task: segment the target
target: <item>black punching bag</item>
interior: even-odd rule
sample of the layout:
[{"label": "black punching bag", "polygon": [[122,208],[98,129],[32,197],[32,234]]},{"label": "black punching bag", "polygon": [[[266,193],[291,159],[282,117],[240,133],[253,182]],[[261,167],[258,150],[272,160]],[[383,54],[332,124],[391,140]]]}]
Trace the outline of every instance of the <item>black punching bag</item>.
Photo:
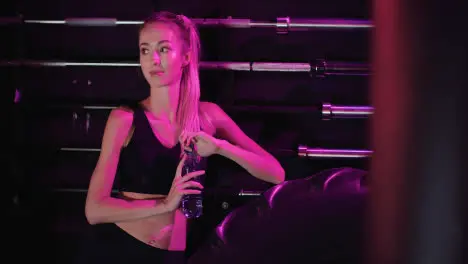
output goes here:
[{"label": "black punching bag", "polygon": [[364,224],[367,192],[365,188],[359,186],[367,172],[350,168],[338,168],[324,171],[310,177],[303,179],[287,181],[268,190],[260,197],[243,206],[232,211],[213,232],[211,237],[190,257],[189,264],[221,263],[226,264],[255,264],[259,263],[278,264],[301,263],[335,263],[360,264],[364,261],[362,257],[365,228]]}]

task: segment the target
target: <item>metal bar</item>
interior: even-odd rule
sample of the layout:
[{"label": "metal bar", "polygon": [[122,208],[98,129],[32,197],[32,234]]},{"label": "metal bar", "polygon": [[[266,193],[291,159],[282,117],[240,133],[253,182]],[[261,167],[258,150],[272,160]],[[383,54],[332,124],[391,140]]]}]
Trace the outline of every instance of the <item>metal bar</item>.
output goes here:
[{"label": "metal bar", "polygon": [[87,106],[86,105],[84,106],[79,107],[83,109],[94,110],[111,110],[117,108],[116,106],[95,106],[91,105]]},{"label": "metal bar", "polygon": [[[298,156],[303,157],[331,158],[366,158],[370,156],[374,152],[367,150],[362,150],[340,149],[332,149],[314,148],[310,148],[306,146],[300,145],[298,148]],[[100,152],[100,148],[79,148],[65,147],[60,149],[61,151],[76,152]]]},{"label": "metal bar", "polygon": [[274,26],[274,23],[270,23],[254,22],[252,20],[248,19],[238,19],[232,18],[222,19],[200,18],[192,18],[191,20],[198,26],[215,27],[238,28],[243,28],[262,27]]},{"label": "metal bar", "polygon": [[200,62],[200,68],[204,69],[215,70],[224,70],[243,71],[251,71],[252,67],[250,62]]},{"label": "metal bar", "polygon": [[[74,188],[56,188],[52,190],[53,192],[62,193],[87,193],[88,189]],[[261,196],[263,192],[259,191],[240,190],[238,193],[234,193],[234,195],[242,197],[257,197]],[[216,191],[215,187],[210,189],[204,189],[209,193],[220,193],[220,191]],[[111,191],[113,192],[111,193],[118,193],[119,191],[115,189]]]},{"label": "metal bar", "polygon": [[[312,106],[273,106],[265,105],[267,106],[255,105],[235,105],[233,106],[229,106],[223,107],[226,111],[241,112],[269,113],[284,113],[288,114],[307,113],[320,113],[321,110],[320,107]],[[117,106],[105,105],[48,105],[47,108],[64,109],[74,109],[97,110],[111,110],[117,108]]]},{"label": "metal bar", "polygon": [[[373,151],[367,150],[338,149],[311,148],[301,145],[298,148],[298,157],[319,158],[367,158],[372,155]],[[61,148],[60,151],[81,152],[99,152],[101,149],[93,148]],[[257,196],[260,194],[257,192],[241,191],[240,196]]]},{"label": "metal bar", "polygon": [[24,23],[29,24],[42,24],[57,25],[80,26],[100,26],[104,27],[122,25],[139,25],[143,24],[143,21],[119,21],[115,18],[68,18],[64,20],[24,20]]},{"label": "metal bar", "polygon": [[[52,190],[53,192],[64,193],[87,193],[88,190],[87,189],[73,188],[56,188]],[[118,193],[118,191],[116,190],[112,190],[112,193]]]},{"label": "metal bar", "polygon": [[117,25],[117,19],[113,18],[68,18],[64,21],[66,25],[73,26],[98,26],[102,27],[115,26]]},{"label": "metal bar", "polygon": [[327,61],[322,59],[318,59],[313,66],[312,71],[313,74],[317,75],[317,77],[323,77],[336,75],[339,76],[341,75],[364,76],[370,75],[370,69],[368,63],[351,62]]},{"label": "metal bar", "polygon": [[1,61],[0,66],[17,66],[40,67],[139,67],[140,65],[139,63],[113,62],[72,62],[50,61],[39,61],[26,60],[22,61]]},{"label": "metal bar", "polygon": [[[310,148],[306,146],[300,145],[298,148],[298,157],[321,158],[366,158],[372,155],[373,151],[369,150],[344,149],[334,149],[314,148]],[[99,152],[102,150],[98,148],[74,148],[67,147],[59,149],[62,151],[75,152]]]},{"label": "metal bar", "polygon": [[298,148],[298,157],[319,158],[367,158],[372,155],[373,151],[367,150],[363,150],[341,149],[332,149],[314,148],[310,148],[301,144]]},{"label": "metal bar", "polygon": [[[321,109],[317,106],[273,106],[265,105],[267,106],[253,105],[236,105],[232,106],[220,106],[228,112],[236,112],[234,113],[244,112],[268,114],[315,114],[320,115]],[[48,105],[47,108],[58,109],[79,110],[77,109],[90,110],[113,110],[119,106],[103,105]],[[34,106],[33,108],[37,110]]]},{"label": "metal bar", "polygon": [[59,149],[62,151],[77,152],[99,152],[102,151],[98,148],[78,148],[68,147],[64,147]]},{"label": "metal bar", "polygon": [[[286,17],[279,17],[274,21],[255,21],[250,19],[234,18],[191,18],[194,23],[201,27],[213,27],[236,28],[276,28],[279,33],[284,33],[288,31],[316,29],[367,29],[375,27],[370,20],[343,19],[297,19]],[[119,20],[116,18],[67,18],[63,20],[45,20],[23,19],[20,17],[4,17],[0,19],[0,24],[18,24],[22,23],[29,24],[43,24],[56,25],[79,26],[103,27],[123,25],[139,25],[143,24],[143,20]]]},{"label": "metal bar", "polygon": [[253,63],[252,64],[252,71],[263,71],[284,72],[310,72],[312,66],[308,63],[294,63],[272,62],[255,62]]},{"label": "metal bar", "polygon": [[374,108],[370,106],[349,106],[333,105],[329,103],[322,103],[322,116],[324,119],[345,118],[366,118],[374,113]]},{"label": "metal bar", "polygon": [[299,29],[324,28],[331,29],[329,28],[342,29],[340,28],[349,29],[364,29],[373,28],[374,26],[371,21],[367,20],[362,20],[340,19],[296,19],[292,18],[294,19],[290,19],[289,28],[294,29]]},{"label": "metal bar", "polygon": [[227,106],[224,108],[226,111],[241,112],[261,113],[282,114],[304,114],[315,113],[320,114],[320,107],[314,106],[281,106],[259,105],[235,105],[233,106]]},{"label": "metal bar", "polygon": [[[334,75],[368,75],[369,71],[367,65],[362,63],[357,63],[330,61],[320,59],[312,63],[280,62],[211,62],[205,61],[200,63],[200,68],[210,70],[252,71],[269,72],[305,72],[310,74],[315,77],[324,77]],[[0,66],[17,66],[40,67],[139,67],[140,63],[130,62],[75,62],[53,61],[40,61],[24,60],[22,61],[0,61]]]},{"label": "metal bar", "polygon": [[252,197],[256,197],[261,196],[263,192],[257,191],[251,191],[241,190],[238,194],[238,196],[245,197],[245,196]]}]

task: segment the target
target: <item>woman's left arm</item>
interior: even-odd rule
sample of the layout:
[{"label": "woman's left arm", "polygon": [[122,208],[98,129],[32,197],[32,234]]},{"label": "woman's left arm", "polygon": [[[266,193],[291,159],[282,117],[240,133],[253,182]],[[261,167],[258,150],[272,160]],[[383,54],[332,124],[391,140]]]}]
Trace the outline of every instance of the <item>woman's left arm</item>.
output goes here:
[{"label": "woman's left arm", "polygon": [[223,139],[216,139],[216,153],[232,160],[241,166],[254,176],[262,180],[276,184],[283,182],[285,179],[285,172],[278,160],[260,146],[243,132],[235,122],[217,105],[213,103],[208,103],[204,102],[202,111],[204,110],[211,118],[217,134]]}]

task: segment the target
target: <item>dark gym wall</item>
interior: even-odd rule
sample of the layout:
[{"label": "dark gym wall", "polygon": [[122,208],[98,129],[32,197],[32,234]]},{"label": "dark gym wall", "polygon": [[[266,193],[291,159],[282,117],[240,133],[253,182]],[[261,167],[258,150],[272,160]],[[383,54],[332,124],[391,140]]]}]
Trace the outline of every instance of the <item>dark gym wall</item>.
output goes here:
[{"label": "dark gym wall", "polygon": [[[86,189],[99,153],[94,151],[68,151],[63,148],[84,148],[99,149],[103,130],[110,109],[84,109],[83,106],[114,106],[126,101],[144,98],[149,91],[138,67],[2,67],[2,71],[8,72],[13,88],[22,93],[21,101],[15,105],[16,117],[16,149],[20,150],[13,169],[21,204],[36,214],[50,209],[62,212],[61,216],[44,216],[44,223],[56,233],[78,233],[83,222],[84,193],[74,192],[56,192],[57,189]],[[321,103],[368,106],[369,102],[368,76],[330,76],[318,78],[305,73],[220,71],[201,69],[202,100],[216,102],[234,119],[245,132],[280,160],[287,172],[287,179],[303,178],[326,168],[349,166],[367,169],[367,159],[310,159],[297,157],[297,148],[300,144],[316,148],[345,149],[368,149],[368,119],[352,119],[322,120],[320,110]],[[120,20],[143,20],[154,10],[166,10],[187,15],[193,18],[247,18],[256,21],[275,21],[277,17],[316,18],[370,19],[370,1],[320,1],[316,0],[272,1],[249,1],[245,0],[227,1],[202,0],[192,1],[115,1],[105,0],[97,1],[47,0],[43,1],[19,1],[12,7],[10,16],[21,14],[24,19],[61,20],[70,17],[111,17]],[[274,28],[231,29],[219,27],[200,27],[202,46],[202,61],[277,62],[309,62],[319,59],[336,61],[369,63],[370,29],[318,29],[278,35]],[[126,25],[111,27],[73,27],[61,25],[25,24],[4,26],[12,44],[1,51],[2,60],[30,60],[92,62],[138,62],[138,25]],[[215,187],[220,185],[240,189],[264,190],[270,186],[248,175],[231,162],[214,158],[218,163],[218,177],[211,184]],[[71,197],[77,197],[73,205],[68,202]]]}]

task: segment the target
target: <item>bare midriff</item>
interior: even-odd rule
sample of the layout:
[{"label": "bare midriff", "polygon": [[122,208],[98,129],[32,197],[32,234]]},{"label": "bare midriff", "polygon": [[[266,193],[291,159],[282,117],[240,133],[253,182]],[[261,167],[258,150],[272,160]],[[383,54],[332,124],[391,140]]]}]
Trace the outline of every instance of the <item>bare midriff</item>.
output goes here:
[{"label": "bare midriff", "polygon": [[[186,220],[179,208],[178,210],[171,212],[153,216],[148,218],[131,221],[121,222],[116,223],[116,225],[133,237],[151,246],[158,248],[174,251],[181,251],[185,250],[186,238]],[[129,192],[122,192],[121,194],[122,198],[133,200],[151,199],[152,200],[156,200],[156,203],[161,202],[166,197],[165,195],[151,194],[145,194]]]}]

